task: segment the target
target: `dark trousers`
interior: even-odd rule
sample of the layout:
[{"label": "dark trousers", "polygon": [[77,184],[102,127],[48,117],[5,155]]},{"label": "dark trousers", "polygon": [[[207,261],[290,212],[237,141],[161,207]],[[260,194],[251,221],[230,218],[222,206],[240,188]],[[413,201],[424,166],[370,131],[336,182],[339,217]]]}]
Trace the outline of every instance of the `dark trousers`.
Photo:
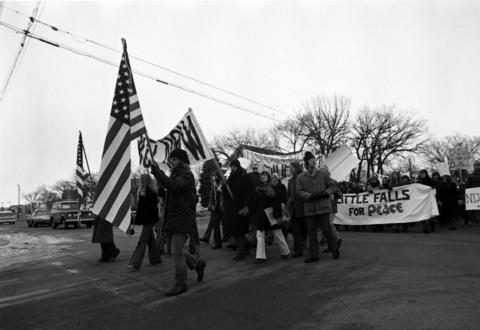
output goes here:
[{"label": "dark trousers", "polygon": [[209,240],[212,232],[213,230],[213,237],[214,245],[217,246],[221,245],[221,213],[216,211],[212,211],[211,214],[209,223],[203,237]]},{"label": "dark trousers", "polygon": [[196,257],[183,250],[186,243],[188,236],[187,234],[173,234],[172,237],[173,253],[175,268],[175,287],[183,288],[187,288],[187,267],[192,270],[196,269],[198,261]]},{"label": "dark trousers", "polygon": [[130,264],[138,268],[141,266],[147,248],[148,246],[148,251],[149,261],[151,265],[157,264],[161,262],[161,257],[160,244],[157,244],[153,231],[155,224],[151,223],[152,224],[144,224],[136,248],[133,253],[130,260]]},{"label": "dark trousers", "polygon": [[319,245],[317,233],[317,228],[320,227],[327,240],[329,248],[333,251],[337,251],[337,242],[333,234],[332,229],[330,223],[330,214],[328,213],[305,217],[308,235],[309,245],[309,258],[319,258]]},{"label": "dark trousers", "polygon": [[303,254],[303,250],[305,245],[305,241],[307,236],[307,232],[306,223],[305,217],[297,217],[299,218],[294,218],[292,221],[291,227],[293,239],[293,249],[294,253],[299,254]]}]

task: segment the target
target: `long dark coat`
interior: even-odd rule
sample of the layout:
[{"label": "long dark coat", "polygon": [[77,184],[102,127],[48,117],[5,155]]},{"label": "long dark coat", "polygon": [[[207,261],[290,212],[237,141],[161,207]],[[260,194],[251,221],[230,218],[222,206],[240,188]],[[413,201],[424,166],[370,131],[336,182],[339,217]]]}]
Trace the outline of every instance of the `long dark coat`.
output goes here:
[{"label": "long dark coat", "polygon": [[253,199],[250,181],[241,167],[234,173],[232,173],[228,179],[226,184],[229,188],[233,196],[232,199],[225,185],[223,188],[225,199],[225,222],[228,234],[233,237],[238,237],[243,235],[248,232],[249,226],[249,220],[248,216],[239,215],[238,212],[245,207],[250,207]]},{"label": "long dark coat", "polygon": [[439,201],[441,201],[442,205],[440,209],[441,216],[443,216],[446,220],[450,219],[458,214],[458,191],[455,183],[451,182],[441,182],[438,187],[437,193]]},{"label": "long dark coat", "polygon": [[196,228],[195,221],[196,204],[197,200],[194,175],[187,164],[181,164],[173,169],[169,178],[163,171],[153,172],[152,173],[160,184],[167,189],[167,195],[165,213],[164,232],[168,234],[193,234]]},{"label": "long dark coat", "polygon": [[114,242],[113,233],[113,228],[111,223],[97,216],[96,216],[94,221],[94,225],[92,237],[92,243],[112,243]]}]

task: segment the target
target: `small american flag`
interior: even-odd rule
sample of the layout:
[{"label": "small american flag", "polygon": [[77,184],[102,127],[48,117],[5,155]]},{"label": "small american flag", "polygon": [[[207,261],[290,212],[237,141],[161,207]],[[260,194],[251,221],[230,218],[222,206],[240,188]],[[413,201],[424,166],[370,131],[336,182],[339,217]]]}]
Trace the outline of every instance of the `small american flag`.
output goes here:
[{"label": "small american flag", "polygon": [[107,135],[105,140],[100,169],[100,177],[98,182],[94,205],[92,212],[100,217],[117,226],[125,232],[130,224],[131,204],[130,196],[131,184],[130,178],[131,170],[130,142],[146,132],[129,62],[125,41],[121,39],[124,43],[124,50],[119,69],[111,111]]},{"label": "small american flag", "polygon": [[80,131],[79,133],[79,137],[77,150],[76,173],[76,185],[78,193],[81,199],[85,198],[86,189],[85,188],[85,180],[87,179],[87,175],[83,167],[83,144],[82,135]]}]

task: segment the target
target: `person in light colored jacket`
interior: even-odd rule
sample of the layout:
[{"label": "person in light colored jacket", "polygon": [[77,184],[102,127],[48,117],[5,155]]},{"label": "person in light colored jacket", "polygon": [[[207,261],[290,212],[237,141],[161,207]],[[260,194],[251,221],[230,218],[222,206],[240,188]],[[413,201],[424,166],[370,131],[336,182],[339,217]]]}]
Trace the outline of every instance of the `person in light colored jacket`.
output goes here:
[{"label": "person in light colored jacket", "polygon": [[335,185],[327,171],[321,171],[316,168],[316,160],[312,153],[307,151],[304,157],[305,167],[305,171],[298,176],[296,188],[297,195],[304,200],[304,212],[306,220],[309,244],[309,256],[305,260],[306,263],[314,262],[319,260],[319,244],[317,234],[317,228],[320,227],[326,237],[334,259],[338,259],[340,254],[338,249],[337,242],[332,232],[330,221],[330,213],[332,213],[332,204],[327,189]]}]

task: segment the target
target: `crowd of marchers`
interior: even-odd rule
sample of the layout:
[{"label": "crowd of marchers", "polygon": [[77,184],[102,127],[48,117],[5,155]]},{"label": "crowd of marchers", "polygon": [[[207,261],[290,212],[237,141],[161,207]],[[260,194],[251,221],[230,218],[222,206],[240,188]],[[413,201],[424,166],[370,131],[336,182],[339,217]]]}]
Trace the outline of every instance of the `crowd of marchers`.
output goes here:
[{"label": "crowd of marchers", "polygon": [[[213,249],[227,248],[234,251],[234,261],[250,260],[255,264],[266,263],[269,247],[276,242],[283,260],[305,256],[304,263],[319,262],[320,245],[325,245],[323,252],[332,254],[333,259],[339,259],[342,240],[338,230],[365,230],[369,227],[374,231],[406,231],[415,224],[360,226],[336,226],[333,222],[337,208],[337,201],[344,194],[376,191],[382,189],[390,189],[415,182],[435,188],[440,216],[421,222],[423,233],[433,232],[438,226],[453,229],[459,220],[477,222],[478,214],[465,213],[462,190],[473,187],[480,187],[480,161],[475,162],[474,169],[464,183],[458,184],[448,175],[442,177],[435,171],[431,176],[423,169],[415,180],[395,172],[381,182],[377,176],[372,176],[365,185],[336,181],[331,178],[328,167],[319,163],[311,152],[305,152],[303,163],[295,162],[290,163],[290,177],[285,186],[278,176],[267,171],[261,171],[254,165],[248,174],[237,159],[229,163],[229,177],[225,179],[223,173],[217,172],[213,177],[209,201],[210,221],[204,234],[200,237],[196,221],[196,207],[198,200],[193,173],[190,168],[187,154],[184,150],[176,149],[170,155],[169,160],[171,167],[170,176],[163,172],[155,163],[150,168],[155,181],[150,174],[143,174],[140,178],[140,184],[137,194],[137,209],[135,225],[142,225],[142,230],[128,266],[131,271],[139,271],[147,249],[150,265],[162,263],[161,254],[172,255],[175,263],[174,286],[166,296],[174,296],[187,292],[187,269],[196,270],[198,282],[203,280],[207,263],[197,255],[199,242],[209,243],[213,233]],[[119,253],[119,249],[114,245],[111,226],[108,222],[98,219],[95,224],[93,242],[102,243],[102,257],[99,261],[112,261]],[[319,240],[318,229],[322,230]]]}]

